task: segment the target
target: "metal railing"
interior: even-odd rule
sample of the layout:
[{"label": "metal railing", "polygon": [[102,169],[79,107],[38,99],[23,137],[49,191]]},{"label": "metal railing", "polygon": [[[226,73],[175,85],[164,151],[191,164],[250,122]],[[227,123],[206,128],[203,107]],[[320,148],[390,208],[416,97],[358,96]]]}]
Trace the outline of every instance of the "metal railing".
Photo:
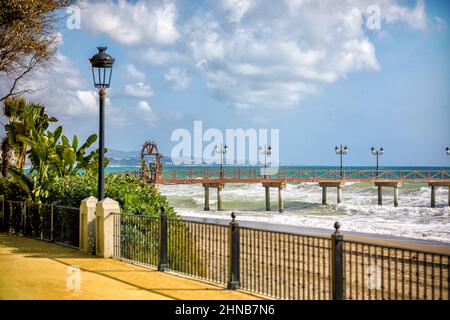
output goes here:
[{"label": "metal railing", "polygon": [[449,273],[450,269],[449,256],[423,251],[400,248],[392,246],[384,246],[344,240],[345,297],[354,300],[377,300],[381,299],[396,300],[449,300]]},{"label": "metal railing", "polygon": [[79,246],[79,208],[70,207],[51,204],[37,204],[24,201],[1,200],[1,218],[0,231],[27,236],[37,239],[54,242],[68,246],[78,248]]},{"label": "metal railing", "polygon": [[228,227],[224,225],[219,225],[208,223],[180,220],[182,219],[167,218],[167,236],[168,240],[167,247],[167,269],[178,272],[209,281],[224,285],[228,282],[228,266],[229,258],[228,245]]},{"label": "metal railing", "polygon": [[339,224],[335,224],[336,231],[330,236],[315,236],[239,226],[233,213],[231,222],[217,221],[212,222],[186,218],[169,218],[164,214],[159,217],[149,216],[145,217],[115,214],[115,257],[136,263],[150,265],[162,271],[170,270],[226,286],[231,289],[240,289],[278,299],[311,300],[346,299],[449,299],[449,255],[346,240],[339,231]]},{"label": "metal railing", "polygon": [[[338,180],[343,179],[347,181],[367,182],[379,180],[390,180],[410,182],[444,181],[450,181],[450,169],[378,169],[346,169],[342,170],[338,169],[302,169],[280,168],[275,174],[265,175],[262,173],[260,168],[242,169],[231,168],[217,169],[193,168],[180,169],[178,168],[163,169],[161,176],[158,179],[158,183],[169,184],[174,183],[201,183],[218,181],[225,182],[241,182],[246,183],[266,181],[314,182],[329,180]],[[130,171],[132,172],[120,173],[141,177],[145,173],[142,171]]]},{"label": "metal railing", "polygon": [[114,257],[118,259],[130,262],[156,267],[159,262],[158,258],[160,234],[160,220],[158,217],[146,215],[133,215],[121,213],[122,214],[114,214]]}]

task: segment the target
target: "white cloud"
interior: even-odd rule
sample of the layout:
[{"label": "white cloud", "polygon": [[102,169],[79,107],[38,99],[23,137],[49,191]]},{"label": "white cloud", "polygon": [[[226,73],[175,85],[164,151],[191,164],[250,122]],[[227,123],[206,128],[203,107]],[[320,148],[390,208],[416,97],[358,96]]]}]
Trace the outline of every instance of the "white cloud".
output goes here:
[{"label": "white cloud", "polygon": [[161,50],[157,50],[153,48],[149,48],[145,50],[141,50],[136,53],[132,54],[135,58],[143,62],[155,65],[163,65],[170,62],[177,62],[181,61],[185,62],[189,59],[182,54],[178,52],[174,51]]},{"label": "white cloud", "polygon": [[148,102],[144,100],[140,100],[135,106],[125,107],[111,106],[109,110],[108,116],[110,123],[114,126],[122,127],[139,126],[148,126],[153,127],[156,122],[156,116],[153,111]]},{"label": "white cloud", "polygon": [[141,81],[145,81],[146,80],[146,76],[145,73],[137,69],[135,65],[133,64],[128,64],[126,67],[127,74],[128,78],[135,80]]},{"label": "white cloud", "polygon": [[236,109],[243,110],[260,107],[279,108],[286,108],[298,105],[305,97],[318,92],[323,84],[336,82],[354,72],[380,70],[375,48],[368,35],[371,31],[365,27],[365,14],[367,7],[374,4],[380,7],[382,20],[387,24],[401,21],[414,29],[423,29],[426,25],[423,1],[419,1],[414,8],[402,7],[395,0],[363,1],[333,1],[285,0],[281,2],[263,0],[249,4],[245,1],[233,0],[222,0],[218,10],[224,11],[224,15],[206,13],[202,16],[196,16],[183,27],[183,37],[197,66],[203,73],[207,81],[207,86],[214,97],[229,103]]},{"label": "white cloud", "polygon": [[150,97],[154,94],[151,88],[150,84],[142,82],[137,82],[137,83],[125,85],[125,93],[127,96],[134,97],[142,97],[140,98]]},{"label": "white cloud", "polygon": [[219,2],[223,9],[224,9],[229,12],[228,16],[227,17],[228,21],[233,22],[239,22],[245,14],[250,8],[252,4],[251,0],[223,0]]},{"label": "white cloud", "polygon": [[165,75],[165,79],[169,84],[172,89],[177,90],[182,90],[186,89],[189,85],[191,81],[191,78],[188,73],[185,69],[176,67],[171,67]]},{"label": "white cloud", "polygon": [[[183,19],[177,20],[176,0],[161,0],[128,2],[123,0],[117,2],[109,1],[87,5],[85,23],[88,29],[106,34],[116,41],[129,46],[137,45],[143,48],[134,48],[130,55],[139,61],[159,66],[170,64],[184,64],[197,67],[203,73],[212,96],[225,101],[238,109],[261,107],[293,107],[310,95],[318,92],[324,84],[332,83],[347,77],[354,72],[372,72],[380,68],[376,55],[376,49],[369,34],[386,35],[388,26],[400,22],[415,30],[424,30],[427,25],[424,0],[417,0],[416,5],[407,5],[399,0],[347,0],[343,1],[327,0],[258,0],[216,0],[208,7],[197,11],[180,13]],[[172,88],[181,89],[189,85],[189,78],[170,70],[165,76]],[[371,5],[380,8],[381,30],[372,30],[366,24],[369,14],[367,10]],[[127,85],[128,93],[138,97],[148,97],[150,91],[143,87],[144,77],[135,75],[141,84]]]},{"label": "white cloud", "polygon": [[176,11],[175,4],[171,1],[147,1],[139,0],[134,3],[128,2],[125,0],[114,1],[108,0],[96,3],[86,3],[83,5],[82,18],[82,27],[96,32],[105,34],[117,42],[127,45],[138,45],[143,43],[168,44],[175,42],[179,38],[179,33],[176,27]]},{"label": "white cloud", "polygon": [[424,30],[427,25],[427,21],[425,11],[425,4],[423,0],[418,0],[416,7],[412,8],[404,7],[396,3],[388,3],[391,1],[383,1],[381,9],[382,18],[388,23],[393,23],[399,21],[407,23],[411,28],[420,30]]},{"label": "white cloud", "polygon": [[[25,89],[33,90],[33,92],[26,94],[26,99],[35,100],[44,104],[49,114],[53,115],[62,120],[70,118],[96,114],[98,111],[98,105],[96,98],[98,95],[97,91],[90,90],[88,85],[86,85],[82,79],[78,70],[71,59],[58,52],[55,57],[49,64],[44,67],[36,69],[31,76],[23,79],[19,84],[18,91]],[[2,81],[0,85],[4,89],[10,84]]]},{"label": "white cloud", "polygon": [[448,26],[446,22],[443,18],[436,16],[435,15],[434,19],[437,26],[438,30],[443,31],[441,30],[446,30]]},{"label": "white cloud", "polygon": [[[109,0],[86,4],[82,16],[82,27],[88,30],[105,34],[121,44],[134,47],[129,55],[138,61],[158,65],[177,64],[197,67],[205,77],[208,89],[213,97],[225,101],[238,110],[249,110],[260,107],[275,108],[287,108],[296,106],[305,98],[322,90],[323,86],[347,77],[354,72],[372,72],[380,68],[376,55],[376,49],[369,36],[372,31],[365,26],[366,10],[369,5],[380,6],[382,33],[391,24],[400,22],[415,30],[424,30],[427,25],[424,1],[420,0],[412,7],[394,0],[331,1],[292,0],[272,1],[222,0],[208,11],[200,11],[193,16],[188,16],[177,26],[177,11],[173,1],[154,1],[118,2]],[[50,113],[62,117],[80,117],[97,114],[97,92],[92,90],[92,84],[84,82],[73,62],[67,57],[58,53],[53,64],[22,83],[27,88],[41,89],[28,96],[46,103]],[[154,95],[145,73],[132,64],[125,66],[126,77],[129,82],[124,89],[126,95],[143,99]],[[180,90],[189,86],[191,79],[185,68],[169,68],[164,78],[173,89]],[[147,113],[144,102],[133,108]],[[442,24],[442,20],[434,19],[438,24]],[[1,86],[6,89],[4,81]]]}]

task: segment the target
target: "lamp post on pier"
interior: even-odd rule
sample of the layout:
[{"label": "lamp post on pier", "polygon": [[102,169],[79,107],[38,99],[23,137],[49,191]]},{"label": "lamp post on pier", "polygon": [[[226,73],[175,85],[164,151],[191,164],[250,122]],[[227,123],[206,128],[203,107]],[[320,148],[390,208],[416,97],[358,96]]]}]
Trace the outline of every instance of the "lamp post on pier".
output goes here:
[{"label": "lamp post on pier", "polygon": [[264,154],[264,179],[266,179],[267,175],[267,156],[270,156],[271,154],[272,147],[270,146],[264,145],[264,147],[260,146],[259,149],[260,154]]},{"label": "lamp post on pier", "polygon": [[383,155],[384,151],[384,149],[382,147],[378,150],[377,150],[373,147],[372,146],[371,151],[374,156],[376,156],[376,176],[378,179],[379,173],[379,156]]},{"label": "lamp post on pier", "polygon": [[116,60],[106,53],[107,47],[97,47],[99,52],[90,59],[92,70],[94,85],[99,91],[99,149],[98,172],[98,201],[104,200],[104,138],[105,132],[104,128],[105,112],[105,105],[106,91],[105,89],[110,87],[113,65]]},{"label": "lamp post on pier", "polygon": [[337,146],[336,145],[335,150],[336,154],[340,155],[340,177],[342,180],[343,176],[343,155],[347,154],[349,150],[350,149],[346,146],[343,148],[341,143],[340,148]]},{"label": "lamp post on pier", "polygon": [[224,177],[223,166],[223,157],[226,153],[228,149],[228,146],[226,145],[223,146],[221,143],[220,149],[218,145],[215,145],[215,149],[214,147],[215,153],[220,153],[221,157],[220,173],[220,177],[221,181]]}]

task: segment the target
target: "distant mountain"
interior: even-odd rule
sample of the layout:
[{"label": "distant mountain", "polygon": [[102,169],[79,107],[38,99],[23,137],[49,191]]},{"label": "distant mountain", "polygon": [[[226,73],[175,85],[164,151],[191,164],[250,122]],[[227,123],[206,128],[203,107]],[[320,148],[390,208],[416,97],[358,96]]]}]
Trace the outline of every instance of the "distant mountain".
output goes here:
[{"label": "distant mountain", "polygon": [[140,164],[140,152],[138,151],[124,151],[112,149],[108,149],[106,156],[109,160],[109,164],[111,165],[132,166],[139,166]]},{"label": "distant mountain", "polygon": [[[124,151],[113,149],[108,149],[106,156],[109,160],[110,165],[131,166],[140,166],[140,151]],[[163,163],[171,162],[171,161],[170,157],[164,157],[162,160]]]}]

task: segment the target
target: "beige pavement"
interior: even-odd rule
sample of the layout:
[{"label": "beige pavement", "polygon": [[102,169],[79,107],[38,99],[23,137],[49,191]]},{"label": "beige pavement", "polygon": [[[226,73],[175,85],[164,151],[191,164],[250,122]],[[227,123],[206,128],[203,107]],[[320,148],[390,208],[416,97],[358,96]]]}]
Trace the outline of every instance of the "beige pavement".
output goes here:
[{"label": "beige pavement", "polygon": [[0,299],[150,299],[212,299],[259,299],[255,296],[237,291],[226,290],[221,287],[167,273],[160,272],[110,259],[103,259],[85,255],[77,250],[64,247],[59,245],[12,235],[0,234]]}]

